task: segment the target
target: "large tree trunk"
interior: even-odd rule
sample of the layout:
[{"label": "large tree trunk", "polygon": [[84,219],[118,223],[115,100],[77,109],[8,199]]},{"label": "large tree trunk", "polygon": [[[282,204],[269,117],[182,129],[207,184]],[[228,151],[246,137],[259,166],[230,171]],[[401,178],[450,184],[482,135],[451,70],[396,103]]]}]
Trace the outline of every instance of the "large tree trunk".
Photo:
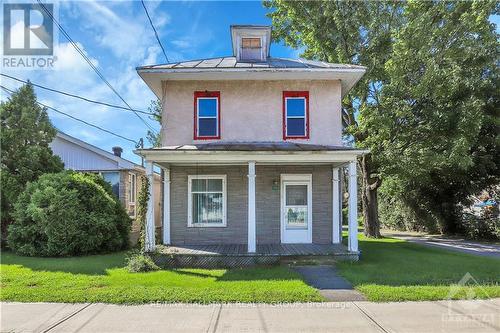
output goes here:
[{"label": "large tree trunk", "polygon": [[380,232],[380,228],[378,216],[378,204],[377,191],[380,186],[381,182],[379,178],[373,176],[375,172],[371,157],[371,155],[364,155],[361,161],[362,181],[362,189],[361,193],[364,222],[364,236],[377,238],[381,237]]}]

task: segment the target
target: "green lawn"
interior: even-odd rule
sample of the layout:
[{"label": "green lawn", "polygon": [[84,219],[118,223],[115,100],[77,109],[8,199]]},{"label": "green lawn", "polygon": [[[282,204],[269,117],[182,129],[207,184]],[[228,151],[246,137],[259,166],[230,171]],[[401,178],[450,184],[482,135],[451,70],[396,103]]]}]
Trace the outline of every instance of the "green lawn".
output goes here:
[{"label": "green lawn", "polygon": [[0,267],[1,285],[0,299],[9,301],[86,302],[127,303],[131,304],[155,302],[199,302],[203,303],[216,302],[295,302],[322,301],[323,299],[315,289],[306,285],[296,273],[285,267],[259,268],[220,270],[184,269],[159,271],[147,273],[129,273],[123,268],[125,264],[125,253],[71,258],[34,258],[22,257],[9,253],[3,253]]},{"label": "green lawn", "polygon": [[[353,283],[355,287],[373,301],[433,300],[446,299],[450,296],[455,299],[472,297],[483,298],[500,297],[500,259],[482,257],[423,246],[405,241],[388,238],[380,239],[368,239],[360,237],[361,260],[356,263],[339,263],[338,267],[341,275]],[[472,279],[467,283],[468,287],[458,287],[457,284],[467,272],[478,282],[477,285]],[[450,287],[455,286],[450,295]]]},{"label": "green lawn", "polygon": [[[125,253],[71,258],[36,258],[22,257],[9,253],[3,253],[0,267],[1,287],[0,299],[14,301],[85,302],[127,303],[172,302],[268,302],[293,302],[322,301],[323,299],[316,290],[306,285],[296,273],[285,267],[272,267],[220,270],[187,269],[169,270],[146,273],[129,273],[123,268],[125,264]],[[451,286],[455,284],[468,272],[480,283],[469,288],[459,288],[452,298],[467,298],[472,294],[479,298],[500,297],[500,260],[475,256],[422,246],[395,239],[370,240],[360,237],[362,256],[360,263],[338,263],[339,273],[349,280],[372,301],[435,300],[448,298]]]}]

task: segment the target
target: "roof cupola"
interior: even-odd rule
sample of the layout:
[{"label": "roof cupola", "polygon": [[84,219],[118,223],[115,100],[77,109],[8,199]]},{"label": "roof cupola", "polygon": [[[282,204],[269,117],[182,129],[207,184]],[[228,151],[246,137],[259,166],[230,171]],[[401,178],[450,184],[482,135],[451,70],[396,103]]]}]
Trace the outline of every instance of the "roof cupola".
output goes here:
[{"label": "roof cupola", "polygon": [[244,25],[231,25],[231,33],[233,54],[238,62],[265,62],[269,56],[271,35],[271,26]]}]

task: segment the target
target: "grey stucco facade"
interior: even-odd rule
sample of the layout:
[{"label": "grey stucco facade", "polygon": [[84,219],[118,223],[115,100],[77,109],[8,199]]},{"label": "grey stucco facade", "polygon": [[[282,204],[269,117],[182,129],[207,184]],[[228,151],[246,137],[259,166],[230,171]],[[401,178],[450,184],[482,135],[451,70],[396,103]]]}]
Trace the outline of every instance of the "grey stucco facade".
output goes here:
[{"label": "grey stucco facade", "polygon": [[[207,166],[193,167],[171,166],[170,200],[171,220],[171,244],[176,245],[234,244],[247,244],[248,221],[247,216],[248,206],[248,189],[247,166]],[[280,244],[280,186],[273,186],[273,182],[280,182],[280,174],[312,174],[312,240],[314,244],[327,244],[332,242],[332,165],[300,166],[266,166],[258,165],[256,169],[256,236],[257,244]],[[188,175],[226,175],[227,197],[227,227],[188,227]]]}]

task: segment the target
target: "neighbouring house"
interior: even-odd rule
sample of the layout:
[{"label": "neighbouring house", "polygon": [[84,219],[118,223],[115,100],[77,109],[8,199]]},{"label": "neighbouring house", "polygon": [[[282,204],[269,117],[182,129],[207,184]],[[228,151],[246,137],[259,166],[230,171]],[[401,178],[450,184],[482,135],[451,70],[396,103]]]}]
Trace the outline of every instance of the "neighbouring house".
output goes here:
[{"label": "neighbouring house", "polygon": [[[141,176],[145,175],[145,168],[122,157],[122,148],[117,146],[112,148],[112,152],[109,152],[64,133],[59,131],[50,146],[54,154],[60,157],[64,164],[66,169],[84,172],[98,173],[108,182],[111,184],[114,195],[119,199],[134,222],[132,227],[131,242],[136,243],[139,235],[139,225],[135,222],[135,218],[137,213],[137,197],[139,193],[141,185]],[[159,208],[155,210],[154,221],[157,228],[161,228],[160,207],[161,185],[161,176],[155,173],[154,176],[154,205]]]},{"label": "neighbouring house", "polygon": [[[341,100],[365,73],[365,67],[308,60],[275,58],[270,55],[271,28],[267,26],[230,26],[233,56],[138,67],[138,74],[161,101],[163,108],[161,136],[161,147],[135,150],[145,159],[146,171],[151,177],[154,165],[163,169],[165,176],[162,207],[163,243],[178,248],[189,246],[218,246],[235,251],[243,249],[246,254],[263,254],[274,248],[286,248],[288,252],[319,249],[321,245],[342,245],[342,200],[341,171],[346,169],[348,176],[348,246],[343,248],[353,257],[358,257],[357,224],[357,182],[356,159],[368,151],[342,146]],[[153,219],[157,205],[150,205],[146,231],[146,249],[152,251],[155,247]],[[283,244],[299,245],[283,247]],[[152,202],[157,199],[153,193]]]}]

